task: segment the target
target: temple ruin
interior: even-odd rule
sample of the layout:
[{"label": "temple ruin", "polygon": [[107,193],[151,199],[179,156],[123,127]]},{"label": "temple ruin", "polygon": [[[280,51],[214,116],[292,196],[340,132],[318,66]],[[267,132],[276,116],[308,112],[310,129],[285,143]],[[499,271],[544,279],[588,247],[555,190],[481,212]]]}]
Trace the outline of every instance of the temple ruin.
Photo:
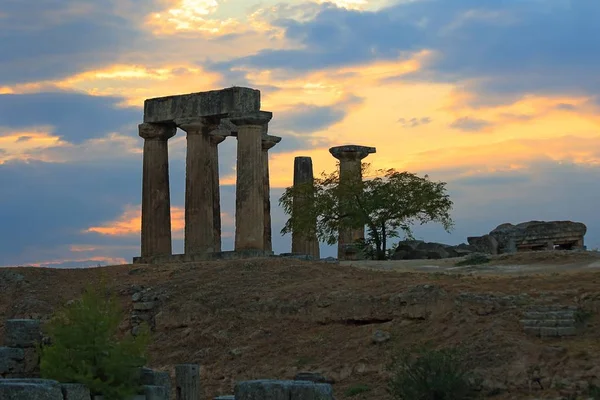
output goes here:
[{"label": "temple ruin", "polygon": [[[139,135],[144,139],[142,193],[141,256],[133,258],[134,263],[145,263],[179,261],[190,261],[272,255],[270,206],[269,193],[268,150],[277,144],[281,138],[267,134],[272,112],[260,110],[260,90],[242,87],[232,87],[226,89],[149,99],[145,100],[143,123],[139,125]],[[168,140],[176,134],[177,127],[187,134],[184,254],[172,254],[168,152]],[[228,137],[235,137],[237,141],[237,161],[235,227],[235,241],[234,252],[221,252],[221,229],[218,162],[218,145]]]}]

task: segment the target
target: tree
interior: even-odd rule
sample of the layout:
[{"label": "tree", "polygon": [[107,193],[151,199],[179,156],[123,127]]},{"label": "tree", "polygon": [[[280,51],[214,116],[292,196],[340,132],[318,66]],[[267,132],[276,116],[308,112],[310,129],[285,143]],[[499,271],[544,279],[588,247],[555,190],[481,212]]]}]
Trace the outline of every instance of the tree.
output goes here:
[{"label": "tree", "polygon": [[[367,229],[367,239],[362,245],[372,249],[373,259],[386,259],[387,241],[403,232],[406,238],[412,238],[412,226],[417,223],[422,224],[433,222],[441,223],[446,231],[451,231],[453,223],[450,213],[453,204],[446,190],[446,182],[432,182],[426,174],[422,178],[410,172],[400,172],[394,169],[376,170],[377,177],[359,182],[340,183],[338,170],[328,175],[324,171],[319,178],[315,178],[314,184],[305,184],[286,188],[278,202],[289,217],[281,232],[285,234],[295,231],[309,235],[315,233],[320,241],[332,245],[338,241],[338,231],[349,229]],[[293,212],[294,198],[310,198],[314,199],[301,212]],[[369,164],[363,164],[363,177],[368,172]]]},{"label": "tree", "polygon": [[145,365],[145,350],[149,342],[149,329],[144,329],[135,337],[130,335],[120,338],[119,327],[123,317],[122,311],[115,296],[106,297],[106,287],[95,288],[89,285],[80,300],[66,306],[60,310],[46,326],[46,331],[51,339],[51,345],[40,347],[40,369],[43,377],[65,383],[81,383],[86,385],[93,394],[102,394],[105,399],[118,400],[128,398],[137,393],[140,387],[138,367]]}]

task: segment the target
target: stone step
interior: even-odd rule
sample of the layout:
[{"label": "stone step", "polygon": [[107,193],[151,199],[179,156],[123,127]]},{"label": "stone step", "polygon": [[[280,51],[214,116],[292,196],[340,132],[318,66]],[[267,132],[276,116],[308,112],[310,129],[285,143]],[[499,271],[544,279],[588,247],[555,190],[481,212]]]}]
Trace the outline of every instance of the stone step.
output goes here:
[{"label": "stone step", "polygon": [[528,311],[523,313],[524,319],[529,320],[539,320],[562,319],[575,319],[575,311],[571,310],[566,310],[564,311],[549,311],[545,312],[533,311]]},{"label": "stone step", "polygon": [[555,337],[572,336],[576,335],[576,327],[539,327],[525,326],[524,331],[529,334],[541,337]]},{"label": "stone step", "polygon": [[524,320],[520,320],[521,324],[525,327],[575,327],[575,319],[526,319]]}]

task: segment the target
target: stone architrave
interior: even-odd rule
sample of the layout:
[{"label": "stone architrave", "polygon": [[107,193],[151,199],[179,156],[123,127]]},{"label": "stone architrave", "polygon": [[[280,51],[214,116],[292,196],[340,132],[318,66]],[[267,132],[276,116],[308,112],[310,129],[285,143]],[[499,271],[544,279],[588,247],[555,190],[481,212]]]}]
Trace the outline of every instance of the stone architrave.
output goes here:
[{"label": "stone architrave", "polygon": [[[320,254],[319,243],[316,234],[316,218],[313,224],[314,233],[308,235],[292,231],[292,253],[309,255],[315,259],[320,259]],[[293,184],[295,188],[307,184],[313,185],[314,181],[312,159],[309,157],[295,157],[294,162],[294,171]],[[315,199],[295,196],[293,200],[292,218],[298,213],[303,212],[303,209],[311,205],[306,203]]]},{"label": "stone architrave", "polygon": [[212,169],[215,163],[216,146],[212,139],[211,132],[218,128],[219,121],[215,118],[203,118],[195,120],[176,121],[179,127],[187,133],[186,176],[185,201],[185,229],[184,248],[185,254],[207,253],[215,251],[213,201],[214,203],[214,186]]},{"label": "stone architrave", "polygon": [[220,192],[220,185],[218,149],[218,145],[225,140],[226,136],[219,134],[211,133],[211,145],[210,149],[211,153],[211,163],[209,167],[209,172],[211,176],[213,196],[212,206],[213,204],[213,226],[214,234],[213,232],[214,241],[213,252],[220,252],[222,248],[221,245],[221,225]]},{"label": "stone architrave", "polygon": [[167,140],[176,134],[176,125],[143,123],[138,126],[139,136],[144,139],[143,156],[142,201],[141,236],[141,256],[172,255],[169,176]]},{"label": "stone architrave", "polygon": [[237,161],[235,231],[235,250],[257,250],[264,251],[264,178],[262,150],[262,138],[265,126],[272,118],[272,112],[261,111],[257,112],[229,115],[229,120],[238,127],[237,140]]},{"label": "stone architrave", "polygon": [[271,217],[270,194],[269,158],[268,151],[269,150],[281,141],[281,137],[264,134],[262,140],[262,156],[263,172],[264,176],[263,180],[264,194],[264,251],[272,251],[272,234]]},{"label": "stone architrave", "polygon": [[[339,160],[340,168],[339,175],[340,185],[352,185],[353,182],[362,182],[362,168],[361,161],[369,155],[376,152],[376,148],[356,145],[345,145],[343,146],[333,147],[329,149],[332,156]],[[353,244],[360,239],[364,239],[364,227],[355,229],[341,229],[339,233],[338,246],[338,259],[353,259],[357,253],[353,248]]]}]

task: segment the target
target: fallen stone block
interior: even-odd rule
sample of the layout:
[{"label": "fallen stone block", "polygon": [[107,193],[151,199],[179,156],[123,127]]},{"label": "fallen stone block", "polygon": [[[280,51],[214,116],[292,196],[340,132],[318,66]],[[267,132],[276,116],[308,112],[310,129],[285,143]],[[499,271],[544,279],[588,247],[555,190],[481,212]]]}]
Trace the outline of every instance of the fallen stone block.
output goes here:
[{"label": "fallen stone block", "polygon": [[319,384],[307,381],[271,380],[254,380],[252,381],[244,381],[236,383],[234,390],[234,395],[236,400],[333,400],[333,391],[330,384]]},{"label": "fallen stone block", "polygon": [[90,400],[91,398],[90,391],[85,385],[77,383],[64,383],[60,385],[62,392],[64,400]]},{"label": "fallen stone block", "polygon": [[166,387],[162,386],[150,385],[143,385],[144,394],[147,400],[169,400],[169,392]]},{"label": "fallen stone block", "polygon": [[5,400],[63,400],[63,395],[58,382],[50,380],[38,379],[0,379],[0,399]]},{"label": "fallen stone block", "polygon": [[35,347],[37,343],[41,341],[42,337],[40,324],[40,320],[30,319],[10,319],[5,322],[4,344],[8,347],[17,347],[22,348]]},{"label": "fallen stone block", "polygon": [[24,350],[19,348],[4,347],[0,347],[0,375],[4,375],[22,372],[23,366],[22,362],[24,359]]}]

